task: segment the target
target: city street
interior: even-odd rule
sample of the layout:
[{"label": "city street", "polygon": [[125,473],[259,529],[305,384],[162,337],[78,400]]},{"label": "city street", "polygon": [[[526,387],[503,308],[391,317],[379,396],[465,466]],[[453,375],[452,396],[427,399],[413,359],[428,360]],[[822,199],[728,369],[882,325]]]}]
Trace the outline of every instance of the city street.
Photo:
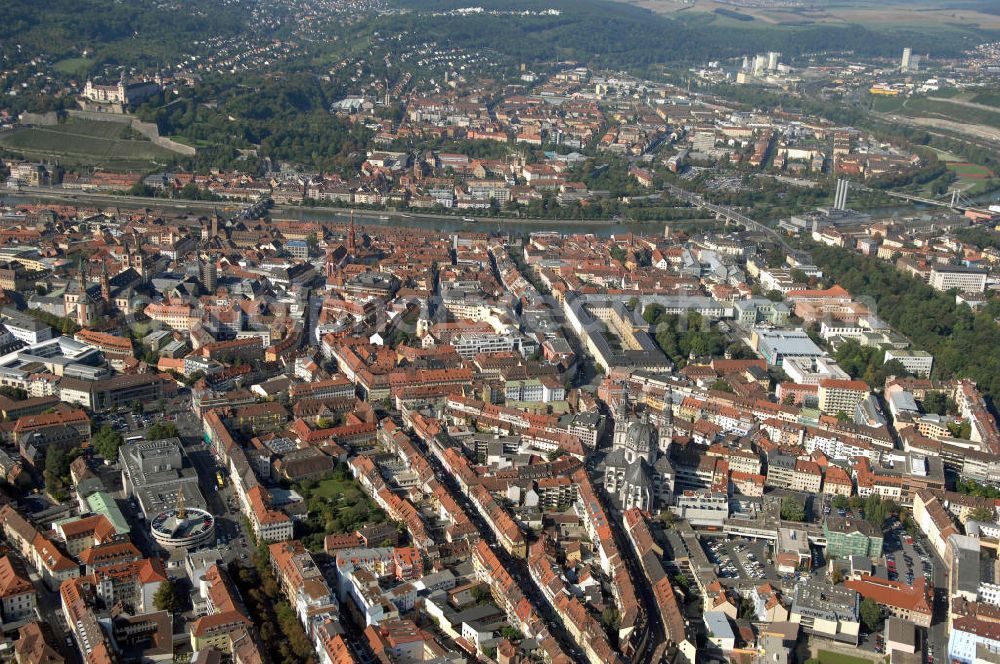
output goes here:
[{"label": "city street", "polygon": [[218,488],[217,475],[220,469],[210,449],[201,438],[201,427],[196,417],[191,413],[189,418],[178,416],[178,429],[185,444],[185,450],[199,476],[199,485],[205,498],[208,510],[216,517],[216,545],[226,562],[233,560],[248,561],[252,552],[251,541],[243,531],[244,518],[239,509],[238,498],[228,478],[228,474],[224,468],[222,472],[225,483],[224,487]]}]

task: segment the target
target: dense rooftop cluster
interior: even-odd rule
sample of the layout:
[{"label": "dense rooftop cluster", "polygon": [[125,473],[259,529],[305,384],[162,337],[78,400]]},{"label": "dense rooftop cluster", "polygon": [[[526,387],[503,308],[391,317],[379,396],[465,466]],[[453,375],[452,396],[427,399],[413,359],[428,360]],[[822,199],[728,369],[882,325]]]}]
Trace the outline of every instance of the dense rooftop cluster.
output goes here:
[{"label": "dense rooftop cluster", "polygon": [[[721,0],[710,14],[683,2],[671,18],[589,2],[470,6],[382,0],[215,0],[138,3],[53,1],[11,8],[16,35],[0,19],[0,186],[0,300],[0,653],[18,663],[331,664],[1000,664],[1000,302],[1000,207],[990,205],[996,174],[998,44],[986,29],[933,55],[908,27],[890,41],[914,38],[898,59],[863,41],[877,32],[829,26],[816,3],[793,0]],[[758,30],[761,9],[795,19],[785,56]],[[661,65],[669,53],[684,60],[683,70]]]},{"label": "dense rooftop cluster", "polygon": [[[705,639],[689,620],[699,605],[711,653],[728,657],[797,641],[916,652],[915,630],[931,629],[930,645],[962,663],[994,643],[988,615],[995,608],[997,507],[989,486],[1000,474],[1000,434],[986,399],[972,380],[939,376],[931,354],[880,317],[874,304],[833,281],[806,251],[777,257],[755,230],[700,235],[667,228],[658,235],[440,233],[410,228],[271,219],[262,205],[231,216],[88,211],[59,205],[5,209],[0,284],[3,289],[3,472],[9,486],[0,520],[10,550],[0,563],[4,620],[40,615],[49,627],[23,627],[16,648],[29,653],[64,646],[48,595],[57,593],[70,640],[92,664],[172,651],[171,611],[179,612],[196,658],[224,652],[239,662],[267,661],[283,647],[267,637],[280,628],[290,653],[320,653],[326,662],[460,660],[472,652],[509,661],[569,662],[696,661]],[[983,252],[964,251],[965,266],[945,264],[930,255],[958,240],[862,219],[817,215],[809,232],[816,240],[894,260],[901,269],[929,262],[928,282],[970,306],[993,279]],[[933,588],[950,587],[949,642],[936,638]],[[273,617],[261,594],[289,608],[294,620]]]}]

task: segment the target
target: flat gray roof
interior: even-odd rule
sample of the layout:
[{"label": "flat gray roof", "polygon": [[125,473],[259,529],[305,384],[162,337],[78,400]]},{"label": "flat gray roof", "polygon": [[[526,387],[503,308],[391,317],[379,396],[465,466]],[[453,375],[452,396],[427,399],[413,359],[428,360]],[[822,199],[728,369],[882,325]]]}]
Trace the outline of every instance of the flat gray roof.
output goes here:
[{"label": "flat gray roof", "polygon": [[886,640],[910,646],[915,646],[916,642],[916,629],[914,623],[895,617],[890,617],[886,623]]}]

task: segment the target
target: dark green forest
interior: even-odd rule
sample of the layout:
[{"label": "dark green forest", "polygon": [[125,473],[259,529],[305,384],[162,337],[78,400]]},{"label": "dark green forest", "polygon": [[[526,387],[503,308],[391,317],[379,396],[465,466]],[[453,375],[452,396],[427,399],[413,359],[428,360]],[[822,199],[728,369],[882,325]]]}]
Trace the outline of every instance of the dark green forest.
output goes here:
[{"label": "dark green forest", "polygon": [[0,0],[0,47],[14,50],[18,44],[29,53],[43,54],[56,59],[78,55],[85,49],[92,51],[94,60],[108,63],[158,67],[167,59],[174,60],[178,54],[190,52],[192,41],[235,35],[249,28],[247,7],[218,0],[201,0],[196,3],[158,3],[151,0],[46,0],[42,2],[26,2],[22,0]]},{"label": "dark green forest", "polygon": [[872,297],[877,305],[877,315],[911,340],[915,348],[930,351],[934,356],[934,375],[941,378],[968,377],[976,381],[981,392],[994,404],[1000,396],[1000,326],[995,322],[1000,313],[1000,303],[992,301],[977,314],[965,305],[956,304],[953,292],[937,292],[919,279],[906,275],[887,263],[859,255],[844,249],[816,245],[811,250],[814,260],[828,278],[854,293]]},{"label": "dark green forest", "polygon": [[239,151],[255,149],[259,156],[305,164],[323,171],[353,174],[363,157],[367,134],[363,128],[352,127],[330,114],[328,108],[332,99],[316,77],[306,74],[294,74],[282,78],[253,80],[239,87],[218,79],[204,83],[185,96],[165,105],[160,98],[152,99],[135,110],[139,117],[157,124],[161,134],[182,137],[198,147],[200,152],[192,165],[196,168],[233,166],[242,160],[244,170],[248,164]]}]

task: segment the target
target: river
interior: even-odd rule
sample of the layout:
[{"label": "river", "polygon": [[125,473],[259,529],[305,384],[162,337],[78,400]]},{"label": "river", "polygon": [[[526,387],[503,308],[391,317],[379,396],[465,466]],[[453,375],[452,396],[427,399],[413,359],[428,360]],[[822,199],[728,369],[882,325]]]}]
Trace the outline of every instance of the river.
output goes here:
[{"label": "river", "polygon": [[[416,215],[409,213],[385,213],[358,211],[355,215],[357,223],[364,225],[411,227],[444,232],[466,231],[516,233],[522,233],[542,231],[554,231],[562,233],[591,233],[602,236],[621,235],[631,232],[641,234],[662,233],[665,223],[660,221],[622,223],[604,220],[581,221],[543,220],[525,221],[505,218],[501,219],[478,219],[473,222],[466,222],[455,216]],[[330,221],[347,224],[350,214],[346,211],[318,210],[314,208],[279,206],[272,210],[271,218],[284,219],[297,219],[311,221]]]},{"label": "river", "polygon": [[[651,221],[577,220],[527,220],[478,218],[473,222],[464,222],[459,216],[360,210],[355,212],[356,222],[363,226],[384,226],[417,228],[448,233],[459,231],[522,233],[542,231],[553,231],[563,233],[592,233],[599,236],[622,235],[632,232],[643,235],[660,235],[666,225],[679,227],[705,220]],[[224,207],[230,208],[242,204],[231,202],[207,202],[136,198],[74,192],[47,191],[42,196],[23,192],[9,193],[0,188],[0,202],[19,204],[38,204],[48,202],[90,207],[139,209],[149,207],[202,215]],[[346,224],[349,219],[349,212],[341,208],[285,206],[271,208],[271,218],[288,219]],[[919,204],[868,209],[863,211],[875,218],[889,218],[917,211],[944,210]],[[974,203],[993,204],[1000,200],[1000,190],[974,197]]]},{"label": "river", "polygon": [[[523,233],[535,231],[553,231],[563,233],[591,233],[602,236],[621,235],[631,232],[647,235],[662,233],[665,224],[685,225],[699,220],[679,220],[675,222],[652,221],[646,222],[620,222],[608,220],[527,220],[478,218],[473,222],[465,222],[459,216],[357,210],[355,214],[357,224],[364,226],[381,226],[408,227],[440,231],[446,233],[460,231]],[[47,192],[43,195],[32,195],[26,192],[8,193],[0,189],[0,202],[11,204],[34,204],[55,203],[103,209],[118,208],[134,209],[159,208],[180,213],[187,212],[198,215],[243,204],[231,202],[208,202],[133,198],[107,195]],[[287,206],[278,205],[269,210],[273,219],[289,219],[346,224],[349,219],[349,210],[335,208]]]}]

